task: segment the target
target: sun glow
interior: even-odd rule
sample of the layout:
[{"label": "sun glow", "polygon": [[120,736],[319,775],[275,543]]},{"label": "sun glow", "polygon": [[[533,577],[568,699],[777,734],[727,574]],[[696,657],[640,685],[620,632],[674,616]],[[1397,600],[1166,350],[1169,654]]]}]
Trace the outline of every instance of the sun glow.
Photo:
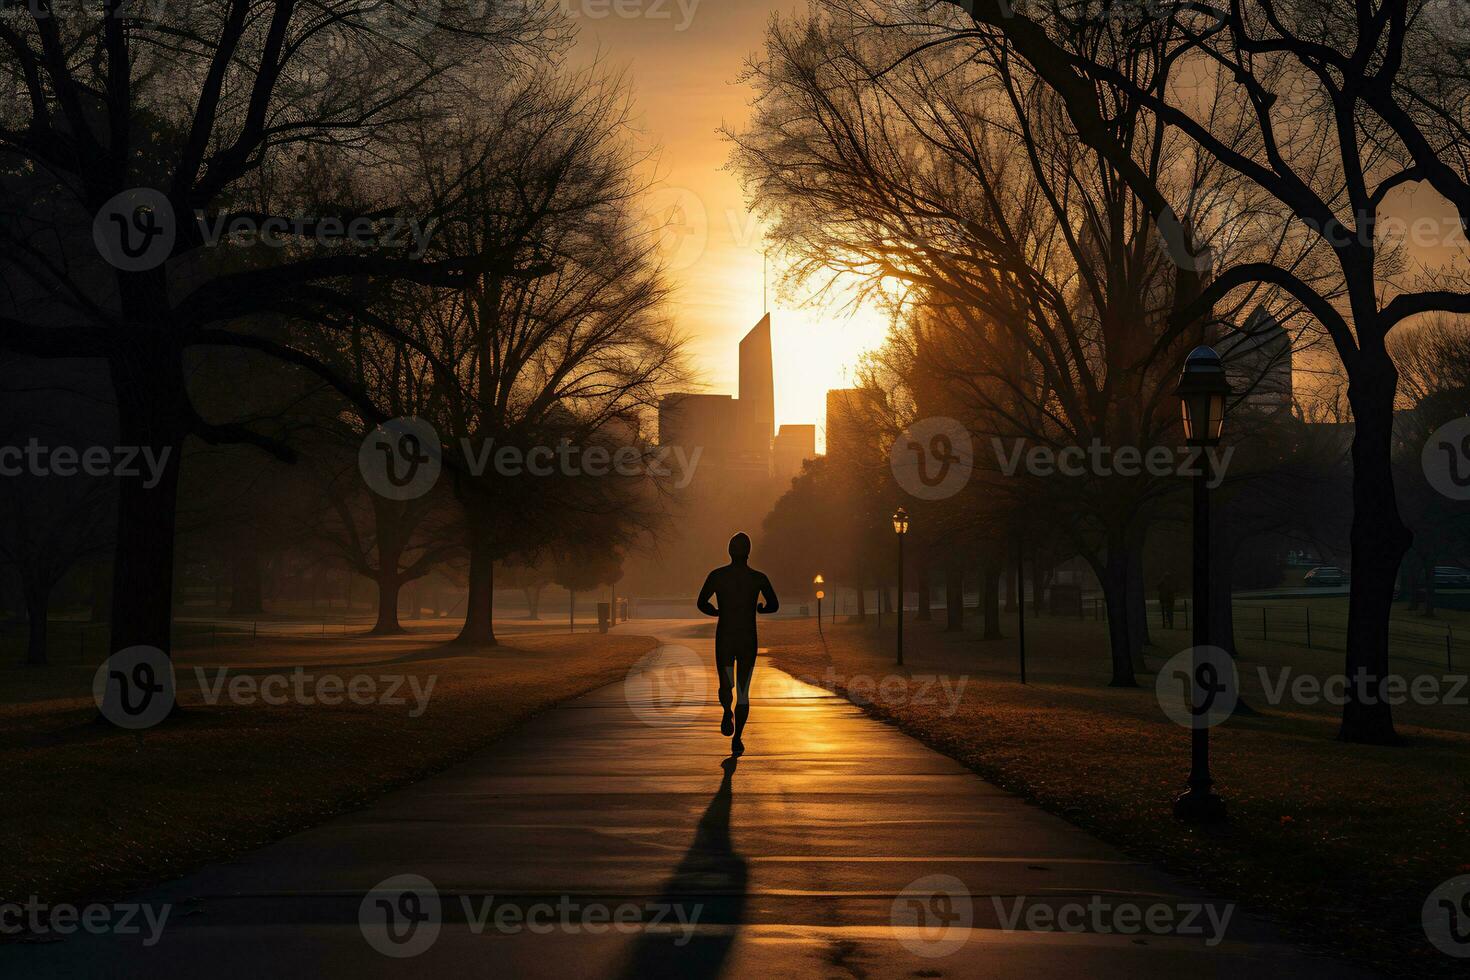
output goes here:
[{"label": "sun glow", "polygon": [[650,144],[661,148],[655,169],[659,184],[645,207],[650,231],[663,235],[662,247],[675,293],[670,314],[688,341],[691,364],[711,393],[733,393],[737,390],[739,341],[768,309],[772,314],[776,425],[816,423],[819,450],[824,442],[825,392],[853,384],[853,370],[865,352],[883,343],[888,318],[878,309],[861,308],[849,315],[804,307],[777,297],[778,268],[770,268],[768,302],[762,302],[764,229],[746,205],[738,180],[725,168],[730,148],[718,131],[723,124],[740,127],[749,114],[750,89],[736,83],[746,57],[760,47],[770,14],[799,6],[796,0],[761,0],[751,3],[703,4],[687,29],[675,33],[668,22],[645,18],[580,18],[580,53],[587,62],[599,60],[609,69],[628,68],[638,107],[638,122]]}]

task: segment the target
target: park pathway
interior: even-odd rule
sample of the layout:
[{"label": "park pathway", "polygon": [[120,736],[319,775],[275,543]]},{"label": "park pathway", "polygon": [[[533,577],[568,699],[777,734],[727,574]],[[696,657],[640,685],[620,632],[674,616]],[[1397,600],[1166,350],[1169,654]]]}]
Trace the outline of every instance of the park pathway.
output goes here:
[{"label": "park pathway", "polygon": [[54,942],[0,944],[0,976],[173,977],[660,977],[906,978],[917,977],[1296,977],[1353,975],[1340,964],[1306,955],[1236,910],[1217,936],[1226,907],[1029,805],[832,695],[760,663],[745,756],[732,765],[719,732],[708,627],[691,623],[634,621],[623,630],[658,633],[665,644],[648,670],[547,712],[473,760],[301,834],[139,896],[138,901],[173,906],[160,940],[149,948],[137,937],[76,935]]}]

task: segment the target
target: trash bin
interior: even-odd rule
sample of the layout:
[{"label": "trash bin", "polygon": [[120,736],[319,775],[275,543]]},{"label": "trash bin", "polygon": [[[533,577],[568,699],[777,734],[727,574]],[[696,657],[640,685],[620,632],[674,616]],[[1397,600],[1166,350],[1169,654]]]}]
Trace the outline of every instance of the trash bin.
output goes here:
[{"label": "trash bin", "polygon": [[610,626],[611,604],[608,602],[599,602],[597,606],[598,626],[600,634],[608,632]]}]

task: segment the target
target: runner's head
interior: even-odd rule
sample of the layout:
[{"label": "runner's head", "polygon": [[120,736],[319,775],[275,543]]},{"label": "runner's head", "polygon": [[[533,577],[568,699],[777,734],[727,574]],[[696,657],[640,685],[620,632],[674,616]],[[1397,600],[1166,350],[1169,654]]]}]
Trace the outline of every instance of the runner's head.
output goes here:
[{"label": "runner's head", "polygon": [[751,539],[743,532],[739,532],[730,539],[728,550],[733,561],[742,562],[748,560],[751,550]]}]

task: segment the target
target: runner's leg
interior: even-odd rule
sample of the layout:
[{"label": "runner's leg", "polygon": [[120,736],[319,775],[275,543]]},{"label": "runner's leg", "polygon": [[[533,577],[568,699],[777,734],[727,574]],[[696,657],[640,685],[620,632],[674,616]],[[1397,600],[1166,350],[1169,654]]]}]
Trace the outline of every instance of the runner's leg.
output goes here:
[{"label": "runner's leg", "polygon": [[739,741],[749,715],[750,707],[750,691],[756,659],[756,652],[753,645],[748,651],[742,650],[737,660],[737,674],[735,720],[735,739]]},{"label": "runner's leg", "polygon": [[723,711],[721,730],[722,734],[729,735],[731,731],[731,717],[732,693],[736,678],[736,667],[735,658],[721,648],[717,639],[716,654],[716,663],[719,682],[718,695]]}]

